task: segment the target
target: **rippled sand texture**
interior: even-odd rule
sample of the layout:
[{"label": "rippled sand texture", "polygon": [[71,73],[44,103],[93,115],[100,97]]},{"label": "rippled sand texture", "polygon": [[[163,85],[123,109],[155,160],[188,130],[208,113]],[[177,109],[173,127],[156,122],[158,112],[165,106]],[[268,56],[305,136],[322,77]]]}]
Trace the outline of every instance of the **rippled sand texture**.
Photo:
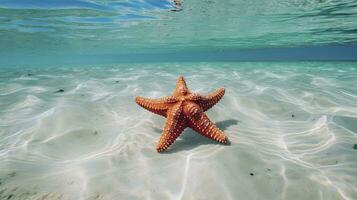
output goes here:
[{"label": "rippled sand texture", "polygon": [[[120,65],[116,66],[39,69],[18,69],[0,70],[0,199],[197,199],[292,199],[317,200],[357,199],[357,149],[352,148],[357,141],[357,63],[247,63],[207,63]],[[222,86],[226,87],[226,94],[219,104],[208,112],[209,117],[226,133],[232,142],[231,146],[224,146],[209,140],[187,129],[166,153],[158,154],[154,148],[161,134],[164,119],[145,111],[134,103],[134,96],[160,97],[172,93],[176,78],[183,73],[192,91],[206,93]]]}]

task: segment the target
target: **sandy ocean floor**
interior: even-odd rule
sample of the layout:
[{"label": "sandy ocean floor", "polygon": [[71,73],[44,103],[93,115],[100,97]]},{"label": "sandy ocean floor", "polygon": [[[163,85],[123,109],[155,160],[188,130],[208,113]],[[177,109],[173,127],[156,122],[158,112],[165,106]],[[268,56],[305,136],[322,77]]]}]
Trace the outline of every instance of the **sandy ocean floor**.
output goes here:
[{"label": "sandy ocean floor", "polygon": [[[262,199],[321,200],[357,199],[357,149],[353,149],[357,141],[357,63],[289,63],[277,62],[255,63],[243,62],[237,63],[126,64],[107,66],[89,66],[46,68],[24,68],[0,69],[0,199],[81,199],[85,200],[116,199],[174,199],[197,200],[235,199],[258,200]],[[220,145],[201,136],[190,130],[184,132],[166,153],[158,154],[155,149],[165,120],[137,106],[134,101],[135,96],[160,97],[170,94],[174,88],[176,79],[179,74],[184,74],[191,91],[207,93],[223,86],[227,89],[224,98],[206,114],[224,131],[231,141],[231,146]]]}]

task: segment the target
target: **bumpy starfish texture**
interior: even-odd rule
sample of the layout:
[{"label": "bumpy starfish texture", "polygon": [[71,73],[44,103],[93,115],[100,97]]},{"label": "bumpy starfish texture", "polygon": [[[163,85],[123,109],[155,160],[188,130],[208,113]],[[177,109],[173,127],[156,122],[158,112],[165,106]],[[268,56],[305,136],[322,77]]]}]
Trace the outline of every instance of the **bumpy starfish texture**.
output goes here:
[{"label": "bumpy starfish texture", "polygon": [[149,111],[167,118],[166,122],[164,126],[162,135],[158,143],[156,148],[158,152],[162,152],[168,148],[183,131],[184,129],[188,127],[194,130],[204,136],[224,144],[229,144],[228,138],[225,135],[208,117],[204,112],[213,107],[223,96],[225,92],[224,88],[219,89],[208,95],[202,95],[190,92],[183,77],[181,75],[177,81],[176,87],[173,93],[173,95],[158,99],[152,99],[140,97],[135,98],[136,103]]}]

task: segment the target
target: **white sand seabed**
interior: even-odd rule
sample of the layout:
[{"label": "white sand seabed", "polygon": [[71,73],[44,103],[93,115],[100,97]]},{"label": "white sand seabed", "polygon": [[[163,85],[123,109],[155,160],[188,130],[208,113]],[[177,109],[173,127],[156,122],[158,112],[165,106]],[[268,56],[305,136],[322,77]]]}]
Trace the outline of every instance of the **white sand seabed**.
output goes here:
[{"label": "white sand seabed", "polygon": [[[51,68],[39,68],[0,70],[0,199],[177,199],[194,200],[239,199],[256,200],[263,199],[348,200],[357,199],[357,150],[352,148],[357,140],[357,63],[238,63],[207,63],[120,65],[101,67]],[[171,94],[174,88],[176,79],[181,74],[185,76],[189,88],[194,92],[207,93],[223,86],[227,89],[224,98],[206,114],[226,133],[231,142],[230,146],[221,145],[203,137],[188,128],[166,152],[158,155],[155,146],[160,136],[164,122],[163,118],[148,112],[135,104],[134,97],[138,95],[155,98]],[[61,88],[65,91],[55,93]]]}]

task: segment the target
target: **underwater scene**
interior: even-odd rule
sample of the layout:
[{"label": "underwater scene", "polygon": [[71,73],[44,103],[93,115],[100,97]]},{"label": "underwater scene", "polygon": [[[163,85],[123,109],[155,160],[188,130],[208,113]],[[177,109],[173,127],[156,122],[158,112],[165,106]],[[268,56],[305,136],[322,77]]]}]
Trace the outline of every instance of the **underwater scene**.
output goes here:
[{"label": "underwater scene", "polygon": [[0,0],[0,200],[134,200],[138,199],[189,200],[243,199],[248,200],[357,200],[357,0],[254,0],[250,1],[236,0],[46,0]]}]

